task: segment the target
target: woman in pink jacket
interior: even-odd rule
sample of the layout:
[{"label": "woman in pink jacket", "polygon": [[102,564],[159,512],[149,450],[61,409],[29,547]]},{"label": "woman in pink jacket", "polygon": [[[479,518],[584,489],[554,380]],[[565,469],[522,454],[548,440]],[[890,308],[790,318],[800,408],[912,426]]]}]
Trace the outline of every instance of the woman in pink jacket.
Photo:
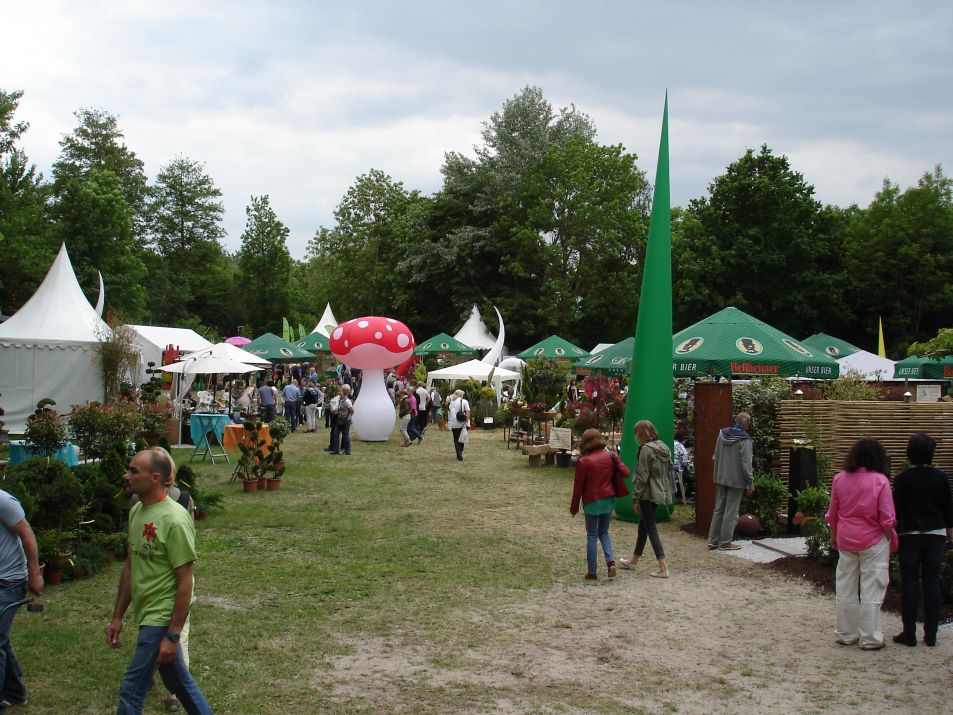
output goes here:
[{"label": "woman in pink jacket", "polygon": [[832,543],[840,553],[836,571],[836,595],[837,643],[843,645],[858,645],[863,650],[878,650],[886,646],[880,623],[880,611],[889,580],[889,558],[892,542],[896,542],[894,527],[896,520],[891,490],[886,474],[889,467],[888,458],[882,445],[877,440],[863,439],[854,444],[845,460],[843,470],[834,477],[826,520],[830,524]]},{"label": "woman in pink jacket", "polygon": [[587,535],[587,569],[586,580],[597,580],[597,542],[601,542],[609,578],[615,578],[617,571],[611,540],[608,533],[615,504],[616,494],[613,478],[618,469],[624,479],[631,471],[616,455],[606,449],[606,440],[598,429],[587,429],[582,435],[579,446],[580,457],[576,468],[570,512],[574,517],[578,512],[580,499],[583,504]]}]

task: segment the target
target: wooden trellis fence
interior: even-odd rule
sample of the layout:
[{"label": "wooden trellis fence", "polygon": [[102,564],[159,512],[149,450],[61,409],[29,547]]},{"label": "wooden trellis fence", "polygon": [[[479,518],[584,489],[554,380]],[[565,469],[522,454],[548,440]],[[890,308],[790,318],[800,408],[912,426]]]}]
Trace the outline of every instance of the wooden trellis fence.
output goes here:
[{"label": "wooden trellis fence", "polygon": [[831,458],[832,470],[830,474],[818,474],[820,481],[828,486],[850,448],[860,438],[873,438],[879,440],[885,447],[891,461],[891,479],[906,463],[906,444],[911,434],[922,431],[930,434],[938,443],[934,464],[953,479],[953,402],[924,403],[837,401],[815,400],[792,401],[785,400],[779,404],[778,421],[780,446],[779,463],[781,480],[787,485],[789,473],[790,449],[796,446],[794,440],[805,437],[805,424],[814,423],[818,427],[821,444],[817,447]]}]

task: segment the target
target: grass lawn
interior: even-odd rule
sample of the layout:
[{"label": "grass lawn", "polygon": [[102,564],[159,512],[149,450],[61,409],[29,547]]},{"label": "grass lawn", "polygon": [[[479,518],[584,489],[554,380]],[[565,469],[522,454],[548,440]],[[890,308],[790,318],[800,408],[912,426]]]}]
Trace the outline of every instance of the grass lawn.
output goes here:
[{"label": "grass lawn", "polygon": [[[197,599],[192,622],[192,670],[217,713],[378,712],[376,700],[337,687],[331,661],[361,670],[360,657],[347,659],[370,646],[379,654],[427,644],[427,656],[410,668],[394,668],[388,699],[390,711],[433,712],[490,708],[498,694],[492,683],[426,684],[419,671],[433,664],[449,669],[494,628],[492,615],[560,582],[577,583],[584,572],[584,528],[580,518],[571,521],[567,512],[573,471],[566,469],[528,469],[526,458],[505,447],[499,431],[474,433],[463,463],[455,460],[449,434],[430,428],[422,445],[403,449],[396,443],[355,443],[352,457],[326,455],[327,431],[292,435],[285,444],[288,467],[280,491],[242,495],[240,483],[229,483],[231,466],[194,463],[204,489],[225,494],[223,505],[198,525]],[[118,563],[93,578],[46,589],[44,613],[19,613],[12,635],[32,698],[22,713],[100,713],[114,710],[116,689],[131,653],[134,630],[127,615],[124,648],[114,652],[105,645],[104,630],[111,613],[119,570]],[[162,712],[159,687],[150,696],[146,712]],[[368,677],[370,688],[382,688],[379,678]],[[188,460],[188,450],[174,454],[179,463]]]}]

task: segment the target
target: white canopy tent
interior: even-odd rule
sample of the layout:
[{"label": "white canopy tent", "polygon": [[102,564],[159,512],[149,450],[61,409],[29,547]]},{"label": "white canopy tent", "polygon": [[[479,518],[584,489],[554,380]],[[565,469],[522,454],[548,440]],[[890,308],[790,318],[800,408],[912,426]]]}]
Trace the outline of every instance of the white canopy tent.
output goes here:
[{"label": "white canopy tent", "polygon": [[848,370],[859,372],[869,381],[893,381],[895,362],[887,358],[865,351],[861,350],[836,360],[840,365],[841,375]]},{"label": "white canopy tent", "polygon": [[33,412],[38,400],[48,397],[56,401],[59,411],[68,412],[71,405],[104,399],[103,376],[97,360],[97,349],[101,338],[108,338],[113,333],[90,304],[77,281],[64,243],[47,275],[34,294],[18,312],[0,326],[0,401],[6,412],[4,418],[11,433],[25,430],[26,418]]},{"label": "white canopy tent", "polygon": [[339,323],[335,317],[331,308],[330,303],[327,303],[324,312],[319,320],[317,324],[311,332],[313,333],[317,332],[327,338],[330,338],[330,333]]},{"label": "white canopy tent", "polygon": [[428,388],[435,379],[450,381],[452,386],[456,381],[471,379],[481,382],[489,380],[489,375],[492,370],[492,386],[500,395],[502,383],[507,382],[515,383],[513,394],[517,392],[521,377],[520,373],[498,367],[494,368],[493,366],[478,360],[469,360],[471,361],[433,371],[428,373]]},{"label": "white canopy tent", "polygon": [[492,335],[482,320],[480,312],[475,304],[468,319],[460,329],[453,337],[464,344],[479,350],[489,350],[493,348],[496,342],[496,338]]},{"label": "white canopy tent", "polygon": [[150,361],[158,368],[162,363],[163,351],[170,345],[178,349],[183,353],[187,354],[212,346],[210,342],[191,329],[141,325],[129,325],[135,334],[134,345],[139,357],[137,371],[136,384],[141,384],[147,381],[150,377],[146,372]]}]

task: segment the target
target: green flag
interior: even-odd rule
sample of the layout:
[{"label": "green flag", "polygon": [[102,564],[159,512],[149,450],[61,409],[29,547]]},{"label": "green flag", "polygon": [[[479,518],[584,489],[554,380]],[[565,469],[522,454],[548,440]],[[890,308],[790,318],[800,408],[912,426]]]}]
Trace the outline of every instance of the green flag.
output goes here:
[{"label": "green flag", "polygon": [[283,324],[282,333],[282,339],[288,342],[293,342],[294,339],[291,331],[291,327],[287,318],[283,316],[282,320]]},{"label": "green flag", "polygon": [[[639,420],[649,419],[656,428],[660,438],[673,450],[674,422],[672,355],[672,300],[670,202],[667,99],[666,94],[647,248],[643,268],[643,275],[620,452],[621,460],[634,471],[637,451],[634,427]],[[616,512],[620,518],[631,521],[636,519],[631,497],[617,499]],[[660,505],[656,516],[666,520],[670,515],[669,505]]]}]

